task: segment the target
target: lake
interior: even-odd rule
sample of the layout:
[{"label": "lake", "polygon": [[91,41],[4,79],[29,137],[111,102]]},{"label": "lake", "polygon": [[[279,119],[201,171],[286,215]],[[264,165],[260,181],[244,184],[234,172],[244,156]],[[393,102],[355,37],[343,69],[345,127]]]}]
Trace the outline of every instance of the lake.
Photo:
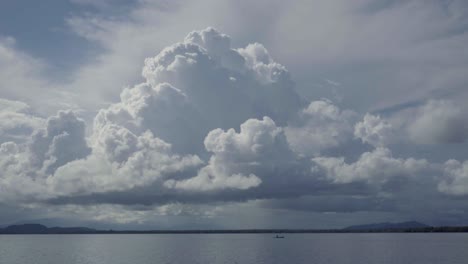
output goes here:
[{"label": "lake", "polygon": [[333,264],[362,264],[367,263],[392,264],[468,264],[468,233],[428,233],[410,234],[396,233],[378,234],[286,234],[284,239],[275,239],[273,234],[143,234],[130,235],[124,234],[100,235],[0,235],[0,263],[4,264],[92,264],[96,263],[129,264],[141,264],[188,263],[192,264],[229,263],[289,264],[298,263]]}]

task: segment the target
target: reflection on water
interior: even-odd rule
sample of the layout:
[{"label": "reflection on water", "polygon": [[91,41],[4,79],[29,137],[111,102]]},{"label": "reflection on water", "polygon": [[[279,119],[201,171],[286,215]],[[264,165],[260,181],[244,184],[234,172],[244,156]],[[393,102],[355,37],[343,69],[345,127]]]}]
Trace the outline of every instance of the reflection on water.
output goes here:
[{"label": "reflection on water", "polygon": [[0,263],[17,264],[52,264],[57,263],[78,264],[109,263],[115,264],[128,263],[142,264],[151,263],[255,263],[276,264],[291,263],[339,264],[343,263],[352,264],[372,263],[387,264],[466,264],[468,260],[468,234],[426,234],[286,234],[284,239],[277,239],[271,234],[185,234],[111,235],[0,235]]}]

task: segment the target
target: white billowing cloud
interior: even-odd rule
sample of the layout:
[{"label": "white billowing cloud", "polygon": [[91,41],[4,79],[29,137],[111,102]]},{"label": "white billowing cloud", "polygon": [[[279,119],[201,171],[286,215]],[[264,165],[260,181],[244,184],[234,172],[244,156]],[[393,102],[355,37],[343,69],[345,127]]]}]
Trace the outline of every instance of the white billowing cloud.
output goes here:
[{"label": "white billowing cloud", "polygon": [[441,100],[430,100],[416,111],[416,116],[414,120],[412,120],[408,127],[410,137],[414,142],[421,143],[460,143],[465,141],[468,137],[468,121],[467,112],[452,102]]},{"label": "white billowing cloud", "polygon": [[273,61],[273,60],[263,45],[258,43],[253,43],[244,48],[241,48],[237,51],[243,56],[246,61],[245,62],[249,69],[252,69],[254,73],[256,78],[262,83],[266,84],[276,82],[283,78],[286,83],[289,77],[286,68],[280,64]]},{"label": "white billowing cloud", "polygon": [[356,181],[362,181],[372,183],[383,183],[395,177],[402,176],[408,176],[417,175],[429,167],[428,161],[421,159],[407,158],[409,159],[401,159],[392,157],[391,150],[380,147],[370,152],[366,152],[361,155],[358,160],[352,163],[346,163],[344,158],[328,157],[319,157],[311,159],[317,164],[317,168],[323,170],[328,178],[337,183],[348,183]]},{"label": "white billowing cloud", "polygon": [[[119,102],[99,111],[95,118],[92,134],[86,139],[84,122],[76,117],[73,112],[66,111],[48,119],[45,129],[38,129],[26,145],[6,145],[9,158],[13,149],[20,149],[17,154],[25,159],[24,163],[14,167],[22,170],[19,177],[29,180],[37,192],[42,192],[41,197],[49,198],[86,195],[116,191],[126,191],[139,187],[153,186],[155,190],[165,188],[174,189],[194,189],[186,186],[202,180],[197,189],[204,191],[226,189],[247,189],[258,186],[266,174],[295,160],[282,130],[275,122],[285,125],[301,106],[299,97],[294,90],[294,86],[286,69],[272,60],[265,48],[259,44],[252,44],[243,49],[235,50],[230,47],[230,38],[211,28],[190,33],[183,42],[168,47],[157,56],[146,60],[143,72],[146,82],[124,89]],[[207,155],[213,153],[207,165],[196,172],[203,162],[198,155]],[[223,138],[237,145],[227,151],[223,151]],[[245,121],[238,136],[233,129],[223,132],[222,128],[236,127]],[[270,116],[259,121],[251,118]],[[13,173],[4,178],[11,179]]]},{"label": "white billowing cloud", "polygon": [[142,74],[150,84],[154,85],[165,82],[169,83],[186,94],[190,101],[198,110],[203,117],[210,121],[213,127],[229,128],[238,125],[249,118],[261,118],[267,115],[280,124],[284,124],[300,108],[301,104],[298,94],[294,91],[294,85],[289,74],[283,66],[273,61],[264,47],[259,44],[252,44],[243,49],[235,50],[230,47],[230,38],[211,28],[190,33],[182,43],[178,43],[162,50],[158,56],[146,59]]},{"label": "white billowing cloud", "polygon": [[308,156],[319,154],[321,150],[336,147],[350,139],[353,131],[353,124],[356,114],[349,110],[341,110],[328,100],[312,101],[308,107],[302,110],[299,114],[299,118],[290,124],[284,129],[289,143],[294,151],[300,154]]},{"label": "white billowing cloud", "polygon": [[287,71],[283,66],[273,61],[264,47],[259,44],[252,44],[243,49],[236,50],[231,48],[229,37],[211,28],[205,30],[190,32],[183,42],[172,45],[164,49],[155,57],[146,59],[143,72],[146,82],[124,90],[121,95],[121,101],[105,110],[101,110],[95,121],[95,128],[110,123],[120,124],[136,134],[149,129],[154,135],[171,144],[177,153],[198,153],[204,150],[203,139],[210,130],[217,128],[226,129],[237,126],[249,118],[271,117],[276,122],[283,125],[301,108],[301,102]]},{"label": "white billowing cloud", "polygon": [[461,162],[456,160],[449,160],[444,164],[443,169],[443,176],[438,186],[439,191],[447,194],[454,195],[468,195],[468,161]]},{"label": "white billowing cloud", "polygon": [[10,174],[8,172],[16,169],[20,169],[16,166],[19,162],[18,157],[19,150],[19,146],[15,143],[10,141],[11,142],[6,142],[1,144],[0,147],[0,165],[3,171],[1,179],[4,179],[6,175]]},{"label": "white billowing cloud", "polygon": [[287,165],[295,159],[289,147],[282,129],[276,126],[275,122],[270,117],[264,117],[262,120],[250,119],[243,123],[238,134],[233,128],[226,131],[219,129],[212,130],[207,136],[204,141],[207,151],[213,153],[207,166],[201,169],[196,177],[180,181],[168,181],[166,185],[173,188],[203,191],[229,188],[238,189],[246,189],[255,187],[262,183],[262,179],[266,181],[273,180],[267,178],[274,176],[274,171]]},{"label": "white billowing cloud", "polygon": [[57,116],[50,117],[47,121],[46,128],[37,130],[32,136],[32,140],[28,147],[30,158],[31,166],[42,169],[47,174],[51,174],[59,167],[74,160],[85,158],[91,151],[87,144],[85,136],[85,125],[84,121],[80,119],[71,111],[60,111]]},{"label": "white billowing cloud", "polygon": [[0,120],[3,120],[0,124],[0,143],[6,142],[6,141],[23,142],[30,137],[34,130],[35,130],[43,125],[44,121],[43,119],[35,115],[30,111],[30,107],[23,102],[17,101],[13,101],[5,99],[0,98]]},{"label": "white billowing cloud", "polygon": [[137,136],[125,128],[115,125],[105,125],[95,136],[91,150],[84,138],[84,123],[71,112],[62,112],[48,119],[46,128],[37,130],[29,143],[19,144],[12,142],[6,142],[0,145],[0,166],[2,173],[0,178],[1,200],[20,201],[41,201],[53,198],[125,190],[140,186],[153,184],[159,179],[178,172],[198,167],[203,163],[196,155],[180,156],[171,153],[171,145],[155,137],[148,131]]},{"label": "white billowing cloud", "polygon": [[376,147],[382,147],[388,144],[394,140],[396,132],[390,122],[382,118],[378,115],[366,114],[363,119],[355,125],[354,132],[355,137],[360,139],[362,142],[367,143]]},{"label": "white billowing cloud", "polygon": [[0,185],[2,189],[1,197],[4,199],[22,200],[30,198],[33,199],[41,199],[50,195],[46,189],[46,180],[49,175],[54,173],[56,169],[70,162],[84,158],[90,153],[91,149],[89,148],[85,139],[85,126],[84,121],[76,117],[74,113],[70,111],[60,111],[57,115],[48,118],[44,128],[37,128],[29,140],[23,143],[6,142],[1,145],[0,158],[0,164],[2,172],[0,179]]},{"label": "white billowing cloud", "polygon": [[33,181],[34,175],[28,174],[28,161],[26,153],[23,147],[13,142],[5,142],[0,145],[0,168],[2,172],[0,175],[0,200],[3,202],[9,201],[16,202],[21,201],[25,196],[29,196],[33,197],[41,193],[41,192]]},{"label": "white billowing cloud", "polygon": [[125,88],[121,95],[121,102],[110,106],[109,108],[100,110],[95,119],[94,126],[94,134],[100,133],[100,130],[105,126],[111,124],[115,124],[126,128],[134,133],[139,134],[147,130],[149,130],[157,137],[171,143],[174,150],[181,153],[192,153],[200,151],[202,147],[202,140],[208,130],[204,121],[198,111],[183,92],[167,83],[157,84],[153,86],[147,83],[143,83],[131,88]]},{"label": "white billowing cloud", "polygon": [[167,177],[175,173],[198,167],[203,163],[198,157],[193,155],[183,156],[172,154],[170,145],[154,136],[150,131],[145,132],[138,136],[134,134],[125,128],[114,125],[104,126],[99,134],[91,155],[84,159],[69,163],[59,168],[54,175],[48,178],[48,182],[53,189],[53,194],[65,196],[83,195],[113,191],[121,191],[152,184],[163,181]]}]

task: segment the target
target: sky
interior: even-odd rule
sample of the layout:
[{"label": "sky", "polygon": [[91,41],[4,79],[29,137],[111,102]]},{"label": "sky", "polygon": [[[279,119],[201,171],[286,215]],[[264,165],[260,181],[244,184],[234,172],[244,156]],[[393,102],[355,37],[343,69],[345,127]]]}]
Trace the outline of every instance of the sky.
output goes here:
[{"label": "sky", "polygon": [[42,1],[2,0],[0,4],[0,225],[34,222],[62,226],[82,225],[99,228],[140,229],[339,228],[356,224],[416,220],[432,225],[468,225],[468,47],[468,2],[461,0],[338,0],[330,1],[308,0],[222,0],[46,0]]}]

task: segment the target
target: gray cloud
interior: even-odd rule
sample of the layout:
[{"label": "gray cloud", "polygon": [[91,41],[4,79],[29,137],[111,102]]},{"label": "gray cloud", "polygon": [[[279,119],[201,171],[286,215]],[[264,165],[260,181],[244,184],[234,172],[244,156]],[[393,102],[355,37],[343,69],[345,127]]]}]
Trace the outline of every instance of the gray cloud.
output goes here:
[{"label": "gray cloud", "polygon": [[400,143],[422,145],[459,144],[465,142],[468,137],[468,119],[465,117],[468,112],[466,108],[451,100],[428,100],[420,104],[412,105],[398,109],[388,114],[384,118],[378,115],[366,114],[363,119],[355,125],[354,135],[363,142],[378,147],[392,145]]},{"label": "gray cloud", "polygon": [[362,211],[374,211],[391,212],[397,210],[396,200],[386,197],[375,195],[365,196],[367,195],[343,195],[336,194],[332,195],[324,195],[306,196],[299,198],[289,199],[271,200],[263,201],[262,205],[267,207],[280,208],[287,210],[307,211],[327,213],[331,212],[335,213],[339,212],[344,213],[350,213]]},{"label": "gray cloud", "polygon": [[304,109],[299,113],[299,117],[294,120],[284,129],[288,140],[295,152],[307,156],[318,155],[322,150],[336,147],[345,142],[350,140],[352,133],[353,125],[357,114],[349,110],[341,110],[328,100],[312,101],[308,107]]},{"label": "gray cloud", "polygon": [[[32,107],[36,113],[40,113],[45,115],[49,115],[61,108],[67,108],[76,107],[73,96],[69,91],[59,89],[57,83],[49,79],[46,73],[50,68],[45,61],[31,56],[27,53],[19,49],[15,38],[8,36],[4,37],[0,31],[0,95],[2,99],[0,103],[0,107],[5,107],[5,100],[16,101],[16,105],[19,102],[28,105],[21,110],[16,109],[24,114],[28,111],[25,108]],[[10,115],[8,117],[13,119],[18,118]]]},{"label": "gray cloud", "polygon": [[0,98],[0,118],[2,121],[0,125],[0,143],[8,141],[13,141],[18,143],[26,141],[31,135],[33,131],[37,129],[43,125],[44,121],[43,119],[37,116],[32,113],[29,106],[23,102],[17,101],[13,101]]},{"label": "gray cloud", "polygon": [[439,183],[438,188],[441,192],[452,195],[463,196],[468,194],[468,161],[461,162],[456,160],[448,160],[444,165],[444,176]]},{"label": "gray cloud", "polygon": [[452,102],[446,101],[437,101],[431,100],[417,110],[416,117],[409,126],[409,133],[412,140],[419,143],[460,143],[465,141],[468,137],[468,124],[467,111],[456,105]]}]

